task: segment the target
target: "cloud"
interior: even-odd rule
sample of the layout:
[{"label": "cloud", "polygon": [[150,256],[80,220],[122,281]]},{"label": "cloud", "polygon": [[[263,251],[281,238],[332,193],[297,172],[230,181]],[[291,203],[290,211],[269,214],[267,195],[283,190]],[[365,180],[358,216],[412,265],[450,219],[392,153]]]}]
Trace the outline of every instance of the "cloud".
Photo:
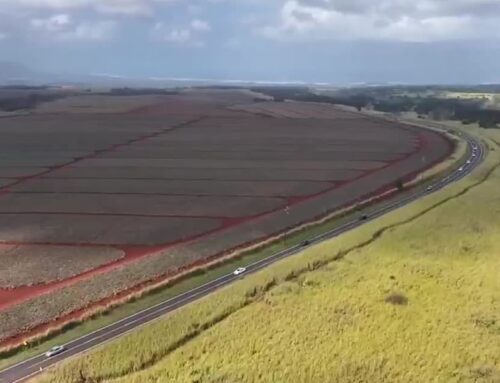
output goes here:
[{"label": "cloud", "polygon": [[152,35],[154,39],[166,42],[187,45],[201,46],[203,43],[200,36],[210,31],[211,27],[209,23],[203,20],[197,19],[193,19],[188,25],[180,27],[178,26],[173,27],[161,22],[155,24],[152,30]]},{"label": "cloud", "polygon": [[286,0],[281,7],[278,22],[273,25],[267,25],[259,28],[258,33],[272,39],[367,40],[388,40],[420,42],[491,37],[500,38],[500,33],[495,25],[500,25],[500,0],[381,0],[377,1],[369,0]]},{"label": "cloud", "polygon": [[116,23],[110,20],[90,21],[74,21],[72,17],[68,14],[57,14],[46,18],[36,18],[31,20],[30,24],[33,31],[37,33],[37,36],[42,37],[49,38],[61,41],[79,40],[84,41],[100,41],[110,39],[114,34]]},{"label": "cloud", "polygon": [[27,12],[36,11],[62,11],[85,10],[91,10],[98,13],[132,16],[143,15],[153,15],[156,5],[166,5],[174,3],[182,0],[0,0],[0,7],[22,10]]},{"label": "cloud", "polygon": [[155,25],[153,32],[154,36],[159,39],[166,42],[179,43],[185,43],[189,42],[192,38],[192,31],[188,28],[171,28],[166,26],[160,22]]},{"label": "cloud", "polygon": [[31,20],[31,25],[34,29],[47,31],[48,32],[55,32],[63,30],[68,27],[71,23],[71,17],[67,14],[58,14],[44,19],[40,18],[36,18]]},{"label": "cloud", "polygon": [[211,28],[209,24],[205,21],[197,19],[195,19],[191,21],[190,26],[191,30],[195,31],[206,32],[211,30]]},{"label": "cloud", "polygon": [[3,31],[14,39],[27,39],[31,41],[35,41],[40,39],[62,41],[76,40],[99,41],[111,39],[115,34],[119,22],[126,23],[126,19],[132,17],[154,17],[156,7],[172,5],[183,0],[0,0],[0,24]]}]

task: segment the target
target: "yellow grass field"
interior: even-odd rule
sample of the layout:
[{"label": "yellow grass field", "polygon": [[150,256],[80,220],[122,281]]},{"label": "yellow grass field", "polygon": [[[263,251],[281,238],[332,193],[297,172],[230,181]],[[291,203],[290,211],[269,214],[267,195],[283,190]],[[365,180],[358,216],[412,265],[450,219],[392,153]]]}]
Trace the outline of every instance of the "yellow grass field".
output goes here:
[{"label": "yellow grass field", "polygon": [[43,383],[80,382],[148,383],[157,382],[421,382],[500,382],[500,145],[500,132],[474,130],[476,134],[488,135],[497,142],[487,140],[491,151],[485,163],[465,180],[340,237],[318,245],[210,296],[146,327],[82,357],[67,362],[36,380]]}]

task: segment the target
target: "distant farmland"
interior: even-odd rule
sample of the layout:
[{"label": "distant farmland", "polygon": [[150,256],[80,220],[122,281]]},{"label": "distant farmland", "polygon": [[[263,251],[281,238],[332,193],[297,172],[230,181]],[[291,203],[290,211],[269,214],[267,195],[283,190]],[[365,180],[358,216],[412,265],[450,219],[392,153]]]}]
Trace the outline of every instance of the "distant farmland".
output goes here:
[{"label": "distant farmland", "polygon": [[[199,90],[170,95],[140,96],[110,96],[114,101],[104,102],[105,96],[91,96],[79,101],[77,96],[46,104],[32,115],[1,119],[0,126],[0,254],[10,260],[0,272],[0,340],[4,340],[146,282],[170,276],[247,244],[254,243],[393,187],[400,180],[408,180],[447,157],[452,149],[449,141],[439,134],[413,127],[365,117],[322,104],[255,102],[252,92],[233,90]],[[81,101],[90,107],[78,110]],[[123,105],[116,104],[123,97]]]}]

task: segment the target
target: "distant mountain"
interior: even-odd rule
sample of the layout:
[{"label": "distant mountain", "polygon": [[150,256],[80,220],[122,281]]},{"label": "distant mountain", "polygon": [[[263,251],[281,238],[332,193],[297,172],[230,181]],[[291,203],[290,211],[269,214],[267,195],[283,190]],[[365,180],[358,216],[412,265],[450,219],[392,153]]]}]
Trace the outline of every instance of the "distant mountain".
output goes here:
[{"label": "distant mountain", "polygon": [[81,74],[71,73],[66,73],[56,74],[37,71],[27,67],[23,64],[12,62],[4,62],[0,61],[0,86],[13,85],[40,86],[40,85],[59,86],[64,85],[82,87],[149,87],[154,88],[216,85],[237,86],[266,85],[304,85],[307,83],[299,82],[279,82],[267,81],[235,80],[202,79],[194,78],[158,77],[130,77],[104,73]]}]

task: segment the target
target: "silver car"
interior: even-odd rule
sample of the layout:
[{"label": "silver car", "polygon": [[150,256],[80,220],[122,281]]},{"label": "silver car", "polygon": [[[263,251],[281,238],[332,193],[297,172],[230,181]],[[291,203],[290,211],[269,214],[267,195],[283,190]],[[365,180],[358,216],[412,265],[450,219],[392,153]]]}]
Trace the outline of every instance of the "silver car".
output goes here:
[{"label": "silver car", "polygon": [[65,351],[65,347],[63,346],[55,346],[53,347],[45,353],[45,356],[48,357],[52,357],[57,355]]}]

